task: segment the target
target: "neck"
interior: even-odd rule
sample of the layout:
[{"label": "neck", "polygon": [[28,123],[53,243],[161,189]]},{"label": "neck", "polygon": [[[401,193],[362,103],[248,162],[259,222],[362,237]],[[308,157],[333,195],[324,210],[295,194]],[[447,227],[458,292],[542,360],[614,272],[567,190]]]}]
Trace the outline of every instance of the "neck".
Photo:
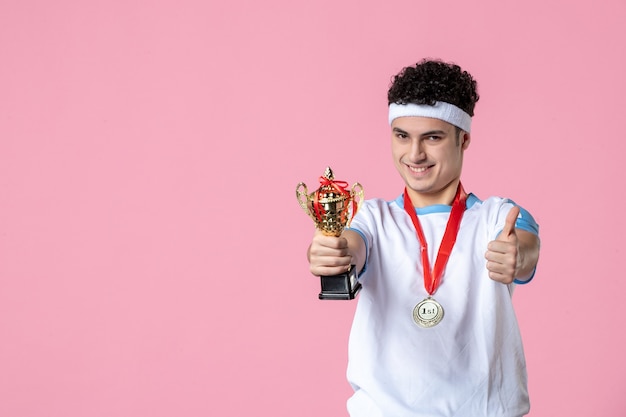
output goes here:
[{"label": "neck", "polygon": [[452,205],[460,182],[460,180],[456,179],[440,190],[433,192],[424,191],[424,192],[417,191],[407,187],[407,191],[414,207],[421,208],[436,205]]}]

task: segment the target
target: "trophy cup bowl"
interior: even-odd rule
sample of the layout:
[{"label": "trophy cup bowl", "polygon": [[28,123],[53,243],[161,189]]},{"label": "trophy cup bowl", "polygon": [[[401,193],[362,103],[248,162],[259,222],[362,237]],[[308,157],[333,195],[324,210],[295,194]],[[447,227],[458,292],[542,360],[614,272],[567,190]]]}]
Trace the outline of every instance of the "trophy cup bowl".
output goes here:
[{"label": "trophy cup bowl", "polygon": [[[309,194],[306,184],[300,182],[296,189],[296,195],[301,207],[310,218],[315,222],[316,228],[326,235],[339,237],[343,231],[350,223],[362,203],[364,194],[363,188],[359,183],[355,183],[349,191],[345,188],[349,185],[345,182],[335,180],[333,172],[330,167],[327,167],[324,174],[320,179],[321,187]],[[356,265],[351,265],[350,269],[344,273],[332,276],[321,276],[321,291],[318,299],[353,300],[361,287],[357,277]]]}]

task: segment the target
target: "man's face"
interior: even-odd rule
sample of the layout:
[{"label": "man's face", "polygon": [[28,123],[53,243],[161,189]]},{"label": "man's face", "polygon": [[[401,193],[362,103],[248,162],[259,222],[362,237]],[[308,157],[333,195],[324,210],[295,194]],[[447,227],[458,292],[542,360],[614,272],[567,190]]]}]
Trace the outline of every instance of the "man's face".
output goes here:
[{"label": "man's face", "polygon": [[422,206],[434,204],[450,204],[455,195],[462,168],[463,154],[469,145],[470,137],[466,132],[457,133],[455,126],[441,120],[432,118],[411,116],[396,118],[392,123],[392,153],[395,165],[404,180],[413,203],[418,206]]}]

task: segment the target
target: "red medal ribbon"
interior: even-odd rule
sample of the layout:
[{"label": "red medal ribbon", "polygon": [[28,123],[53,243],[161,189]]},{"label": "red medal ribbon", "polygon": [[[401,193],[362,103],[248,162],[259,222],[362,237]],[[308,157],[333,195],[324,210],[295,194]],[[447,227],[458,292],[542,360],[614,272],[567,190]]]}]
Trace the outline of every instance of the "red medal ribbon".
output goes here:
[{"label": "red medal ribbon", "polygon": [[456,240],[461,221],[466,207],[465,203],[467,196],[460,182],[454,199],[450,215],[432,272],[431,271],[429,260],[427,242],[414,207],[411,201],[406,188],[404,192],[404,209],[411,218],[416,230],[417,236],[420,243],[420,248],[424,273],[424,285],[426,290],[431,297],[434,294],[440,283],[442,275]]}]

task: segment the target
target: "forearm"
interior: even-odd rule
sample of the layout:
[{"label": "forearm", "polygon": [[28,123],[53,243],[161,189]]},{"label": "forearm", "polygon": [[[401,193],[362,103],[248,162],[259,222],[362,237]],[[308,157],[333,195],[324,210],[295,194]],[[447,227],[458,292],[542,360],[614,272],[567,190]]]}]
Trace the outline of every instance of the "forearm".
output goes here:
[{"label": "forearm", "polygon": [[348,247],[350,255],[352,259],[351,264],[355,265],[358,272],[362,271],[364,267],[366,258],[366,248],[365,243],[362,238],[360,234],[352,230],[345,230],[341,235],[346,238],[348,242]]},{"label": "forearm", "polygon": [[540,249],[540,241],[538,236],[533,233],[518,229],[516,231],[518,236],[519,250],[519,261],[515,278],[520,281],[526,281],[532,276],[538,262]]}]

